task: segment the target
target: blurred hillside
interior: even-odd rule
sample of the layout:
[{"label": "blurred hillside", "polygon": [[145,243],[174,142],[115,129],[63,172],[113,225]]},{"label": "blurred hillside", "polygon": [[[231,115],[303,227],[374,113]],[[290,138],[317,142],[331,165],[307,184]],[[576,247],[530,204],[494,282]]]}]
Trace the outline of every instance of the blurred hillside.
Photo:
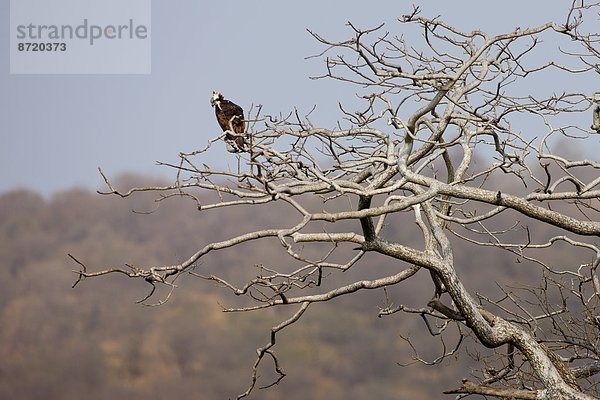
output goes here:
[{"label": "blurred hillside", "polygon": [[[189,275],[181,278],[171,300],[160,307],[147,307],[134,303],[148,292],[148,285],[122,276],[85,280],[72,290],[78,266],[66,256],[70,252],[92,269],[131,264],[163,264],[185,259],[210,240],[229,237],[254,228],[269,220],[281,227],[293,223],[292,216],[280,209],[263,213],[199,213],[191,200],[173,200],[158,207],[151,194],[122,199],[75,189],[45,199],[36,193],[21,190],[0,194],[0,399],[232,399],[247,388],[256,348],[268,342],[270,327],[289,317],[297,308],[271,310],[242,314],[224,314],[220,305],[249,304],[214,284]],[[257,390],[251,398],[296,400],[305,399],[432,399],[444,398],[441,391],[458,386],[461,378],[470,377],[470,359],[461,357],[430,368],[414,361],[411,348],[400,336],[413,338],[421,355],[432,360],[443,351],[440,342],[428,337],[421,317],[396,314],[386,318],[377,318],[379,307],[384,307],[386,295],[382,290],[355,295],[311,307],[305,317],[280,335],[276,349],[288,375],[279,385],[267,390]],[[476,247],[456,247],[458,266],[470,289],[495,293],[495,282],[536,282],[539,271],[516,263],[509,255],[491,250],[479,254]],[[255,273],[255,264],[280,262],[281,245],[265,241],[210,255],[196,271],[201,274],[220,273],[241,284]],[[370,256],[346,274],[328,276],[328,288],[337,283],[384,276],[406,266],[380,256]],[[391,302],[417,308],[424,307],[432,292],[426,270],[415,279],[386,293]],[[400,223],[387,226],[385,234],[405,243],[415,239]],[[120,178],[119,187],[151,183],[146,178],[128,176]],[[266,367],[261,372],[265,384],[272,371]]]}]

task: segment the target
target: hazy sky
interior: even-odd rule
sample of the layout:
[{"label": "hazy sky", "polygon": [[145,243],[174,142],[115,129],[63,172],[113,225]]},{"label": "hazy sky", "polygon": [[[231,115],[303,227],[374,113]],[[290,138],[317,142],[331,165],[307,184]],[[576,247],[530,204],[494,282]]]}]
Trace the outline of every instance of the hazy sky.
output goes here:
[{"label": "hazy sky", "polygon": [[[262,104],[267,113],[287,112],[295,107],[307,112],[314,104],[318,106],[314,120],[331,129],[340,117],[337,102],[352,95],[354,88],[322,80],[312,81],[308,77],[325,71],[321,60],[303,58],[323,49],[306,31],[307,27],[327,38],[345,39],[351,33],[344,23],[351,21],[360,27],[373,27],[384,21],[387,29],[400,35],[402,27],[394,19],[411,11],[413,3],[420,5],[426,17],[439,16],[464,30],[483,29],[494,33],[515,28],[537,25],[550,20],[562,21],[569,2],[527,1],[378,1],[250,1],[207,2],[196,0],[152,1],[152,73],[148,75],[9,75],[9,0],[0,0],[0,52],[6,56],[0,58],[0,192],[17,187],[33,188],[45,194],[77,185],[95,189],[101,186],[102,180],[97,171],[99,165],[111,176],[127,171],[171,177],[172,172],[155,165],[155,160],[175,162],[179,152],[198,149],[219,132],[209,100],[212,90],[218,90],[245,108],[252,104]],[[223,159],[206,161],[223,163]]]}]

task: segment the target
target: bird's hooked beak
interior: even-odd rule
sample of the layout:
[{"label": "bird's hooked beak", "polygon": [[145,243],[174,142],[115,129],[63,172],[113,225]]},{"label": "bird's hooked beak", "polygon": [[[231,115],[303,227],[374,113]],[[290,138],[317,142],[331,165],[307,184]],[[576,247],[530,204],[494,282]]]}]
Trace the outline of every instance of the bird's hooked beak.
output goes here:
[{"label": "bird's hooked beak", "polygon": [[210,99],[211,106],[214,107],[216,106],[219,110],[221,109],[220,102],[220,100],[218,100],[213,97],[213,98]]},{"label": "bird's hooked beak", "polygon": [[213,91],[210,101],[212,107],[218,107],[220,110],[221,108],[220,103],[223,97],[222,96],[219,92],[215,91]]}]

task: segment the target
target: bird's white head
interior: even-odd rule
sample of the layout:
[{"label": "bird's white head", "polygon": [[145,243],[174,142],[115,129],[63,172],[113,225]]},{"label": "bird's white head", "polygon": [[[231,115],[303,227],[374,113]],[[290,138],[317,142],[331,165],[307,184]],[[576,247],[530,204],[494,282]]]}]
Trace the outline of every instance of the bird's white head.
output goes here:
[{"label": "bird's white head", "polygon": [[211,106],[220,106],[220,100],[221,102],[224,98],[223,95],[219,92],[217,91],[213,91],[210,102],[211,104]]}]

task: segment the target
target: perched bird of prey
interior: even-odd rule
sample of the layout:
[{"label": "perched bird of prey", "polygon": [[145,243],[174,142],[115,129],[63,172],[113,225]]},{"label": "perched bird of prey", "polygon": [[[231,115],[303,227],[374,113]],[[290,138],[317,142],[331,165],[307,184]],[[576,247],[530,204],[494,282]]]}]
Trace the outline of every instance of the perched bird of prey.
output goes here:
[{"label": "perched bird of prey", "polygon": [[213,91],[211,99],[211,104],[215,109],[216,118],[220,126],[225,133],[225,141],[228,151],[236,153],[246,151],[245,127],[244,114],[243,109],[236,104],[224,98],[222,94],[216,91]]}]

